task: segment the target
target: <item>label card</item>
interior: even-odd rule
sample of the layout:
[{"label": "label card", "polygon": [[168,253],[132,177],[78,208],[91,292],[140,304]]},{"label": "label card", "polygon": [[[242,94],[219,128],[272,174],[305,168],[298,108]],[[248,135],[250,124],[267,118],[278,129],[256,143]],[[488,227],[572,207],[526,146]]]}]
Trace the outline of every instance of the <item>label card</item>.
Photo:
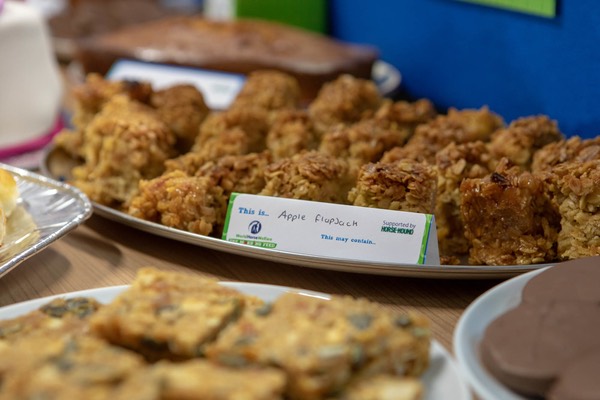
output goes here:
[{"label": "label card", "polygon": [[403,264],[440,265],[434,215],[299,200],[235,193],[231,195],[222,240],[259,247],[323,257]]},{"label": "label card", "polygon": [[203,94],[206,104],[210,109],[219,110],[228,108],[245,83],[245,76],[236,74],[192,68],[122,59],[115,62],[107,73],[106,78],[110,80],[133,80],[149,82],[156,91],[179,84],[192,84]]}]

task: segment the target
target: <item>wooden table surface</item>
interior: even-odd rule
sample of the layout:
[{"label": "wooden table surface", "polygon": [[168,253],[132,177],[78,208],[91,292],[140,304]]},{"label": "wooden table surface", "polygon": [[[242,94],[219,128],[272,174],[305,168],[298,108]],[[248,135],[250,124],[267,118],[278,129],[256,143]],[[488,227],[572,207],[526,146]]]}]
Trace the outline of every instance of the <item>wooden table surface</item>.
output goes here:
[{"label": "wooden table surface", "polygon": [[344,294],[366,298],[379,303],[383,306],[398,309],[416,309],[428,316],[432,323],[433,337],[447,349],[452,352],[452,335],[457,322],[464,309],[478,296],[499,282],[498,280],[444,280],[382,276],[332,271],[288,265],[251,258],[208,249],[147,233],[94,215],[88,221],[37,254],[26,260],[0,279],[0,306],[35,298],[81,290],[130,283],[139,267],[152,266],[167,270],[185,271],[189,273],[216,277],[222,280],[263,283],[295,287],[333,294]]}]

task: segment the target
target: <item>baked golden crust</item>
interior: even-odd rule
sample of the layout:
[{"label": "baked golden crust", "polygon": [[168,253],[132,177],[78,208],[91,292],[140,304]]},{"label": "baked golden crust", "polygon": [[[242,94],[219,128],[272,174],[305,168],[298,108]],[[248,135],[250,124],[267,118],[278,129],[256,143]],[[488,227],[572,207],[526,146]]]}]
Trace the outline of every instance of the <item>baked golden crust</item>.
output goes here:
[{"label": "baked golden crust", "polygon": [[150,268],[141,268],[130,288],[121,294],[112,302],[95,313],[90,320],[90,330],[111,343],[137,351],[150,360],[165,358],[174,360],[194,358],[203,355],[205,346],[214,339],[225,326],[236,320],[246,305],[260,301],[223,286],[213,279],[174,273]]},{"label": "baked golden crust", "polygon": [[508,127],[496,131],[492,136],[489,145],[490,152],[494,158],[499,159],[506,157],[512,164],[517,165],[524,169],[530,169],[531,163],[535,152],[550,143],[559,141],[564,137],[559,130],[557,122],[544,115],[533,116],[520,118],[510,123]]},{"label": "baked golden crust", "polygon": [[[0,343],[0,399],[29,398],[59,399],[66,398],[83,398],[97,400],[225,399],[241,400],[300,399],[340,399],[377,398],[392,389],[394,396],[409,400],[421,398],[423,386],[418,380],[428,367],[431,338],[430,323],[421,313],[388,309],[367,300],[347,296],[317,297],[289,291],[269,303],[231,289],[211,278],[145,267],[139,269],[135,280],[111,302],[101,306],[89,299],[59,299],[22,317],[2,322],[4,328],[18,323],[35,322],[26,329],[10,332]],[[78,322],[77,329],[67,329],[67,323]]]},{"label": "baked golden crust", "polygon": [[0,398],[5,399],[96,399],[107,400],[114,397],[121,384],[145,365],[140,355],[112,346],[101,340],[88,335],[68,334],[52,334],[44,330],[44,334],[29,335],[21,339],[13,341],[10,346],[0,350],[0,377],[2,384],[0,391]]},{"label": "baked golden crust", "polygon": [[351,125],[339,125],[328,130],[323,136],[319,147],[319,151],[348,161],[351,176],[357,176],[359,168],[367,163],[378,161],[387,150],[404,144],[408,135],[408,130],[400,129],[396,127],[392,128],[388,121],[373,119],[365,119]]},{"label": "baked golden crust", "polygon": [[419,99],[413,102],[406,101],[402,100],[398,101],[393,101],[384,99],[380,106],[375,113],[373,118],[378,121],[386,122],[391,129],[404,131],[406,139],[413,135],[414,130],[418,125],[429,122],[437,116],[437,112],[432,102],[427,99]]},{"label": "baked golden crust", "polygon": [[480,141],[459,144],[450,144],[436,154],[435,167],[437,178],[437,186],[435,211],[436,225],[440,254],[447,256],[459,256],[467,254],[470,246],[464,232],[464,223],[460,212],[461,200],[460,185],[464,179],[475,178],[481,178],[491,173],[494,161],[485,143]]},{"label": "baked golden crust", "polygon": [[460,208],[465,228],[465,234],[471,244],[469,261],[473,264],[502,265],[518,265],[548,262],[556,259],[556,242],[559,229],[559,215],[552,205],[546,189],[541,178],[527,171],[523,172],[519,167],[509,167],[507,159],[503,159],[495,171],[482,178],[465,179],[460,186],[462,200]]},{"label": "baked golden crust", "polygon": [[308,109],[310,115],[316,126],[321,132],[325,132],[330,128],[340,124],[354,123],[368,116],[372,116],[382,103],[383,100],[374,82],[366,79],[358,79],[349,75],[342,75],[336,79],[323,85],[317,96],[309,105]]},{"label": "baked golden crust", "polygon": [[387,141],[383,154],[379,154],[379,157],[369,161],[374,162],[380,161],[385,162],[393,162],[407,158],[419,161],[426,160],[418,156],[424,152],[417,150],[419,143],[415,142],[414,148],[405,146],[407,141],[412,137],[417,126],[430,122],[437,116],[437,112],[431,102],[426,99],[420,99],[413,102],[384,100],[373,117],[374,125],[380,129],[384,129],[394,133],[394,142]]},{"label": "baked golden crust", "polygon": [[232,368],[202,359],[196,359],[180,362],[160,361],[146,368],[141,369],[133,378],[129,380],[119,389],[119,399],[136,399],[139,395],[140,388],[152,393],[152,399],[203,400],[282,400],[286,382],[284,373],[274,368]]},{"label": "baked golden crust", "polygon": [[580,163],[597,159],[600,159],[600,137],[582,140],[578,135],[565,140],[556,141],[546,145],[534,153],[531,167],[533,172],[547,171],[559,164],[572,161]]},{"label": "baked golden crust", "polygon": [[349,382],[354,374],[371,376],[382,373],[388,373],[400,376],[418,376],[428,367],[430,338],[428,322],[419,314],[407,314],[385,310],[367,301],[348,297],[334,296],[329,300],[293,293],[281,295],[276,302],[256,308],[248,308],[237,323],[229,326],[207,350],[208,358],[227,365],[272,365],[284,371],[288,380],[287,395],[293,399],[316,399],[330,396],[339,391]]},{"label": "baked golden crust", "polygon": [[345,388],[341,394],[334,398],[338,400],[418,400],[422,399],[425,392],[422,382],[415,378],[411,377],[400,377],[392,375],[381,374],[361,379],[361,378],[354,380]]},{"label": "baked golden crust", "polygon": [[415,140],[414,142],[409,140],[404,146],[397,146],[385,152],[382,156],[379,162],[384,163],[396,163],[405,160],[417,161],[422,163],[433,164],[433,158],[434,156],[431,151],[429,144],[425,142]]},{"label": "baked golden crust", "polygon": [[266,148],[272,152],[274,160],[278,160],[290,157],[304,150],[312,150],[317,149],[321,139],[319,133],[316,129],[306,110],[281,110],[274,115],[272,124],[266,138]]},{"label": "baked golden crust", "polygon": [[235,129],[239,129],[244,132],[247,137],[248,148],[247,152],[259,152],[265,149],[265,144],[266,136],[270,127],[269,118],[270,113],[261,108],[255,107],[248,108],[234,108],[224,111],[211,113],[202,124],[200,128],[200,132],[192,149],[195,152],[204,152],[209,153],[213,151],[218,151],[219,142],[218,137],[224,132]]},{"label": "baked golden crust", "polygon": [[549,189],[561,215],[561,229],[558,235],[558,254],[561,259],[576,259],[600,254],[600,159],[583,162],[567,162],[555,166],[547,176]]},{"label": "baked golden crust", "polygon": [[139,182],[139,192],[131,198],[127,208],[127,213],[135,217],[150,221],[157,222],[167,226],[203,235],[208,235],[217,231],[224,220],[227,203],[227,198],[221,186],[216,186],[213,179],[205,176],[201,177],[191,176],[182,171],[172,171],[150,180],[143,180]]},{"label": "baked golden crust", "polygon": [[74,184],[85,192],[92,200],[101,204],[118,207],[129,199],[137,190],[138,182],[142,179],[151,179],[163,173],[165,160],[174,156],[175,137],[171,131],[157,116],[154,110],[123,95],[118,95],[109,100],[83,131],[84,139],[82,151],[85,163],[72,169]]},{"label": "baked golden crust", "polygon": [[349,179],[347,165],[344,161],[316,151],[305,151],[291,157],[274,162],[265,169],[266,184],[260,195],[334,203],[345,203],[351,183]]},{"label": "baked golden crust", "polygon": [[[299,108],[295,77],[269,69],[252,73],[233,106],[226,111],[210,112],[202,121],[190,151],[182,154],[182,141],[190,140],[200,115],[191,112],[196,105],[201,110],[199,93],[182,86],[154,93],[148,85],[105,81],[98,76],[90,76],[80,93],[83,129],[59,135],[55,143],[74,157],[82,157],[84,164],[74,169],[72,182],[97,202],[129,212],[134,216],[192,232],[219,237],[223,227],[229,195],[238,192],[435,214],[439,245],[443,263],[461,264],[477,235],[470,239],[464,234],[463,213],[484,219],[494,206],[492,200],[472,201],[464,205],[459,187],[465,179],[480,179],[494,171],[501,157],[512,164],[534,175],[530,193],[519,187],[524,201],[538,190],[537,182],[541,180],[545,197],[558,178],[547,177],[558,165],[600,160],[600,138],[584,140],[578,137],[563,140],[556,122],[542,115],[519,118],[505,127],[502,118],[484,106],[478,109],[449,109],[446,114],[438,114],[430,101],[424,98],[413,102],[383,99],[372,82],[345,75],[323,87],[318,96],[307,108]],[[489,230],[496,235],[488,258],[481,254],[473,257],[478,265],[489,262],[505,264],[517,257],[520,264],[550,260],[557,243],[550,244],[555,227],[546,227],[542,239],[535,234],[500,245],[504,238],[502,230]],[[531,201],[531,207],[549,207],[535,211],[544,220],[559,211],[558,195],[552,195],[553,201]],[[566,224],[558,247],[568,247],[573,228]],[[581,237],[593,237],[595,231],[585,222]],[[589,254],[581,248],[564,257]],[[141,171],[130,162],[136,159]],[[132,121],[122,122],[131,115]]]},{"label": "baked golden crust", "polygon": [[40,333],[57,335],[69,333],[78,334],[83,334],[87,332],[87,318],[95,312],[102,305],[92,298],[80,297],[66,299],[62,298],[55,299],[39,308],[19,317],[0,321],[0,339],[5,342],[10,342],[30,335]]},{"label": "baked golden crust", "polygon": [[426,160],[433,163],[435,158],[436,153],[451,143],[457,144],[478,141],[488,142],[490,140],[492,133],[499,129],[503,126],[503,121],[501,117],[490,111],[486,106],[479,109],[467,109],[459,110],[452,108],[449,109],[447,114],[439,115],[430,122],[417,126],[414,134],[408,142],[407,146],[423,152],[419,157],[423,157]]},{"label": "baked golden crust", "polygon": [[215,161],[224,156],[233,155],[242,155],[257,152],[262,152],[265,148],[266,137],[269,129],[269,113],[265,110],[256,108],[242,108],[210,113],[200,126],[200,131],[190,151],[180,156],[165,161],[166,172],[177,171],[183,171],[189,175],[194,175],[206,162]]},{"label": "baked golden crust", "polygon": [[250,150],[250,140],[246,132],[239,128],[233,128],[221,132],[220,134],[213,136],[207,139],[202,147],[179,156],[165,161],[165,172],[182,171],[189,175],[195,175],[198,170],[206,163],[210,161],[215,161],[225,156],[249,154]]},{"label": "baked golden crust", "polygon": [[435,206],[435,196],[437,188],[436,174],[433,166],[410,160],[403,160],[396,163],[370,163],[365,165],[360,169],[356,185],[349,193],[348,198],[349,202],[356,206],[368,207],[433,214]]},{"label": "baked golden crust", "polygon": [[150,99],[150,105],[156,109],[159,119],[166,123],[177,138],[177,148],[178,152],[183,153],[189,151],[199,133],[199,129],[202,123],[209,113],[209,110],[204,100],[204,96],[195,86],[187,84],[179,84],[154,92]]},{"label": "baked golden crust", "polygon": [[236,156],[225,156],[215,161],[210,161],[206,163],[196,172],[195,176],[202,177],[202,176],[209,177],[214,184],[222,188],[225,196],[229,196],[233,192],[252,194],[257,194],[265,187],[265,170],[272,160],[271,153],[267,151],[259,153],[253,153]]},{"label": "baked golden crust", "polygon": [[109,100],[118,95],[124,95],[133,100],[146,104],[148,103],[153,92],[152,86],[148,82],[128,81],[124,80],[114,81],[107,80],[97,73],[87,74],[85,83],[74,88],[72,95],[74,99],[74,107],[73,124],[77,130],[81,130],[85,129],[87,125]]},{"label": "baked golden crust", "polygon": [[299,83],[294,77],[286,73],[274,70],[260,70],[251,72],[247,77],[245,82],[242,88],[233,101],[229,108],[252,108],[256,107],[271,111],[286,109],[297,109],[300,105],[301,95]]}]

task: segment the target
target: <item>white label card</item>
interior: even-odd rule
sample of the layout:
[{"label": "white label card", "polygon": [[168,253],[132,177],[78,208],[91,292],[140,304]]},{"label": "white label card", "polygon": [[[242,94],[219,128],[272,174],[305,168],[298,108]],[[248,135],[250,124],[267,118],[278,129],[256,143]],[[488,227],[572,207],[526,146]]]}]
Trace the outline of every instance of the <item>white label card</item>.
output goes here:
[{"label": "white label card", "polygon": [[106,78],[110,80],[132,80],[150,82],[155,90],[167,88],[179,84],[192,84],[203,94],[205,102],[210,109],[219,110],[228,108],[243,86],[246,79],[244,75],[169,65],[122,59],[115,62],[107,73]]},{"label": "white label card", "polygon": [[231,196],[222,239],[229,241],[259,247],[303,254],[334,258],[358,260],[396,264],[412,264],[435,265],[440,264],[434,215],[299,200],[235,193]]}]

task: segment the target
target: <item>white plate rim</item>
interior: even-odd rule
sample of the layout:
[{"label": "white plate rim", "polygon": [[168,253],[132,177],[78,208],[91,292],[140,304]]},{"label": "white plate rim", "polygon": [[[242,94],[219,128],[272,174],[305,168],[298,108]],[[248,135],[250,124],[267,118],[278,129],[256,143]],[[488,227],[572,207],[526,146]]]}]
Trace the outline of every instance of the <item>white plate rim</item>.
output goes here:
[{"label": "white plate rim", "polygon": [[[438,342],[434,339],[431,343],[430,360],[431,366],[422,377],[426,390],[424,400],[436,400],[440,398],[451,398],[455,400],[471,400],[471,395],[467,385],[462,379],[455,361],[448,351]],[[120,293],[127,289],[130,285],[117,285],[71,292],[38,298],[0,307],[0,320],[13,318],[33,310],[56,298],[91,297],[102,303],[109,302]],[[294,292],[308,296],[329,299],[329,295],[324,293],[296,288],[267,284],[226,281],[221,281],[222,285],[239,291],[243,293],[259,297],[266,301],[272,301],[278,296],[287,292]]]},{"label": "white plate rim", "polygon": [[460,372],[467,383],[482,400],[526,400],[526,398],[517,394],[505,386],[492,376],[480,362],[478,352],[478,347],[487,326],[497,317],[520,303],[522,290],[528,281],[548,268],[539,269],[513,278],[493,287],[474,300],[465,310],[458,320],[453,337],[453,349]]}]

